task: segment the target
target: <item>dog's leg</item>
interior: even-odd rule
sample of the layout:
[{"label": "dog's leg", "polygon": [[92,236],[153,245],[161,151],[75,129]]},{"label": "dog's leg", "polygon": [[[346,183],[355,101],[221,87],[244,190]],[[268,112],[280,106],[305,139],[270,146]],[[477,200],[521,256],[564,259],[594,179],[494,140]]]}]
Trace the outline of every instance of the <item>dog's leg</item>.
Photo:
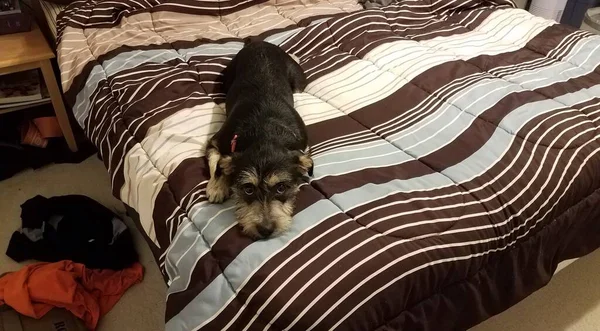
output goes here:
[{"label": "dog's leg", "polygon": [[210,176],[206,191],[209,202],[214,203],[221,203],[229,197],[230,193],[230,189],[227,176],[221,169],[219,164],[222,157],[217,148],[211,142],[206,151],[206,156],[208,161]]}]

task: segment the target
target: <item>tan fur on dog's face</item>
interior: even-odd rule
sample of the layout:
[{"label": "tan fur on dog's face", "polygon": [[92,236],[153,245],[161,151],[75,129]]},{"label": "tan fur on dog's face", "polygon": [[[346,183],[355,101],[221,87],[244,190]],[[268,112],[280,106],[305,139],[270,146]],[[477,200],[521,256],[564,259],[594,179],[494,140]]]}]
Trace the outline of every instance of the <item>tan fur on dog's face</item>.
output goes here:
[{"label": "tan fur on dog's face", "polygon": [[273,144],[257,144],[252,148],[233,155],[232,164],[231,187],[236,203],[236,217],[244,233],[255,239],[267,238],[282,233],[290,227],[296,199],[300,186],[312,171],[312,158],[300,151],[290,151],[281,145]]},{"label": "tan fur on dog's face", "polygon": [[294,176],[284,169],[276,169],[261,175],[256,168],[250,167],[239,172],[233,185],[234,197],[236,201],[236,217],[245,234],[256,239],[265,238],[285,232],[291,225],[295,199],[298,189],[298,183]]},{"label": "tan fur on dog's face", "polygon": [[295,205],[290,201],[282,202],[277,200],[263,203],[256,201],[249,204],[238,201],[235,215],[245,234],[253,238],[264,238],[273,235],[278,235],[284,232],[290,227],[292,219],[292,213]]}]

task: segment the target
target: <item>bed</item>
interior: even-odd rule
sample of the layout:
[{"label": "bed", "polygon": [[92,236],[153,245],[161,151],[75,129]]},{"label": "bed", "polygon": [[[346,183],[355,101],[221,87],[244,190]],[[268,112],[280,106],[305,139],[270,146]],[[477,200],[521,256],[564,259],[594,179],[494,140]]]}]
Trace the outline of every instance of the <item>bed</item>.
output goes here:
[{"label": "bed", "polygon": [[[511,306],[547,283],[560,262],[590,253],[600,246],[600,155],[600,130],[600,37],[538,18],[504,0],[398,0],[380,8],[364,10],[356,0],[178,0],[126,1],[88,0],[71,3],[58,18],[58,54],[63,88],[75,118],[98,149],[110,175],[113,193],[133,210],[168,285],[166,330],[464,330]],[[205,193],[208,176],[203,150],[207,139],[224,121],[224,98],[219,75],[248,37],[266,40],[297,56],[310,81],[305,92],[294,95],[295,105],[307,125],[315,163],[314,178],[301,188],[291,229],[282,236],[256,242],[244,236],[234,222],[233,203],[208,204]]]}]

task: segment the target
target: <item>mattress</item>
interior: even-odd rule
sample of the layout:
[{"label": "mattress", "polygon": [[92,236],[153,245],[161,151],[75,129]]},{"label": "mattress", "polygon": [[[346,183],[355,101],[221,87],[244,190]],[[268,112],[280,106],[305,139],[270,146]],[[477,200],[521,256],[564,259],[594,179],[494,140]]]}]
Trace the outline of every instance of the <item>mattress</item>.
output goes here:
[{"label": "mattress", "polygon": [[[114,195],[138,213],[139,225],[168,284],[166,330],[464,330],[516,303],[548,282],[560,261],[582,256],[600,247],[600,172],[600,130],[600,37],[533,16],[505,0],[398,0],[379,9],[364,10],[353,0],[302,0],[122,1],[89,0],[72,3],[58,22],[58,57],[65,96],[89,139],[97,146],[110,175]],[[294,95],[295,107],[306,123],[315,163],[314,178],[300,188],[291,229],[279,237],[255,241],[244,236],[236,223],[231,200],[219,205],[209,204],[205,195],[208,174],[204,151],[206,142],[226,118],[220,74],[248,37],[264,39],[297,56],[310,81],[305,91]]]}]

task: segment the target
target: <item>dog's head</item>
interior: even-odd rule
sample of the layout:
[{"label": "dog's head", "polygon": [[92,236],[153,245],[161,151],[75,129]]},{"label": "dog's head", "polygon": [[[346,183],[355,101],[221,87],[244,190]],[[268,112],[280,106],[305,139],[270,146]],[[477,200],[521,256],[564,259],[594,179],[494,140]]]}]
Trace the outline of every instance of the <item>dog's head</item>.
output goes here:
[{"label": "dog's head", "polygon": [[265,238],[282,233],[290,226],[296,198],[299,188],[305,177],[312,175],[313,162],[309,154],[299,151],[290,151],[280,146],[270,144],[266,145],[257,144],[256,148],[250,148],[241,153],[235,153],[230,157],[222,159],[221,166],[229,172],[232,180],[232,189],[236,203],[236,217],[245,234],[256,239]]}]

